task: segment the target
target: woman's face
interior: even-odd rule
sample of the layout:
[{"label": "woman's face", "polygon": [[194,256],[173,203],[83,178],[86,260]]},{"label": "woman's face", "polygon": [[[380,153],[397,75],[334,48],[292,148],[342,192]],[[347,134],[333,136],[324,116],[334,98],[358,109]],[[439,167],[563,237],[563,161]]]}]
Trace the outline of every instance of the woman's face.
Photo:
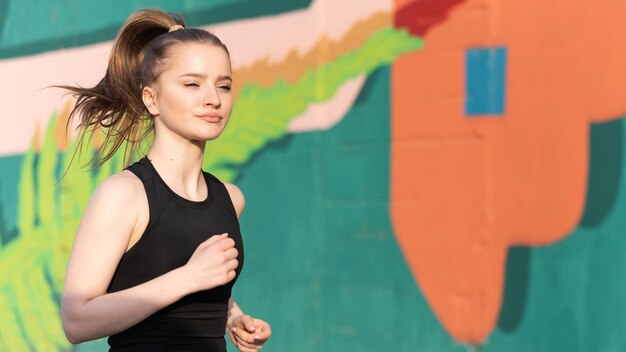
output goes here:
[{"label": "woman's face", "polygon": [[142,93],[144,102],[155,120],[155,132],[157,137],[164,133],[177,135],[191,141],[201,142],[217,138],[223,131],[229,119],[232,110],[233,100],[231,93],[232,78],[230,59],[224,49],[214,45],[195,43],[184,43],[173,47],[166,61],[163,71],[156,82],[150,86],[144,88]]}]

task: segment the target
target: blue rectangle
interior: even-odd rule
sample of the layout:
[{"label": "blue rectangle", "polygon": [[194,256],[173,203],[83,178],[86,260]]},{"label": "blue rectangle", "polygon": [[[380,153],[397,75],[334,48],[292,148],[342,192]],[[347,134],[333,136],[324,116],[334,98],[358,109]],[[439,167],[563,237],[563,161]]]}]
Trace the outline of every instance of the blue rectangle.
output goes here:
[{"label": "blue rectangle", "polygon": [[506,47],[495,47],[493,48],[478,48],[468,49],[466,53],[466,73],[465,112],[467,116],[485,115],[500,116],[504,114],[505,106],[505,84],[507,57],[507,51]]}]

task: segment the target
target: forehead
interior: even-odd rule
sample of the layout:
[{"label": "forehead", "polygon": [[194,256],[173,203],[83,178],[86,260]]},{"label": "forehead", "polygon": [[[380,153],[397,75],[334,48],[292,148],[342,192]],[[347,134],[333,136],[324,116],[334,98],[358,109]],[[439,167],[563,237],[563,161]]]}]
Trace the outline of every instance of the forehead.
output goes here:
[{"label": "forehead", "polygon": [[170,50],[165,65],[163,73],[165,75],[169,74],[178,75],[192,72],[205,74],[209,76],[230,75],[231,71],[231,65],[229,56],[224,49],[216,45],[196,43],[181,43],[173,46]]}]

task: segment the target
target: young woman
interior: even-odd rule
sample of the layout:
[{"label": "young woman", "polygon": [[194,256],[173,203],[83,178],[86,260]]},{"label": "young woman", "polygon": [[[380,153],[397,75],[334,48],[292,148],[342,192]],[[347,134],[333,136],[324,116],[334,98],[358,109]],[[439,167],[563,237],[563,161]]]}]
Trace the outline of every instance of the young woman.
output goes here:
[{"label": "young woman", "polygon": [[153,144],[145,157],[100,184],[88,204],[78,229],[68,265],[62,301],[62,321],[68,341],[77,343],[107,336],[111,351],[226,351],[225,332],[241,352],[259,350],[271,335],[270,326],[264,321],[245,315],[229,295],[243,265],[243,250],[238,219],[244,207],[244,196],[236,186],[219,180],[201,169],[205,143],[218,137],[226,126],[232,109],[230,57],[227,48],[217,37],[202,29],[185,28],[182,19],[157,10],[143,10],[132,14],[122,27],[113,47],[105,77],[94,88],[66,87],[76,95],[77,102],[71,116],[79,118],[83,141],[96,127],[106,130],[105,142],[100,148],[101,162],[105,162],[126,140],[132,148],[149,130],[154,133]]}]

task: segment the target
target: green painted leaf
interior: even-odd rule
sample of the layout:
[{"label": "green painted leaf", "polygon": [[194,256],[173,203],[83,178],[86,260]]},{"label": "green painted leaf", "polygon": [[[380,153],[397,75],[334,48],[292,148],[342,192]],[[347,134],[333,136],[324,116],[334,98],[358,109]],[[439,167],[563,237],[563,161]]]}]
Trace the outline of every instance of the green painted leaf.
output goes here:
[{"label": "green painted leaf", "polygon": [[369,73],[379,67],[390,63],[400,54],[413,51],[422,47],[423,40],[411,36],[404,30],[400,31],[393,28],[385,28],[373,34],[358,50],[341,56],[334,62],[324,64],[315,70],[308,70],[296,83],[289,85],[280,79],[269,89],[254,85],[247,85],[242,89],[228,126],[220,138],[208,143],[205,154],[204,167],[222,179],[232,181],[236,175],[236,167],[248,161],[252,155],[270,142],[280,138],[288,133],[287,128],[289,121],[306,110],[309,104],[322,102],[331,98],[343,83],[360,75]]}]

